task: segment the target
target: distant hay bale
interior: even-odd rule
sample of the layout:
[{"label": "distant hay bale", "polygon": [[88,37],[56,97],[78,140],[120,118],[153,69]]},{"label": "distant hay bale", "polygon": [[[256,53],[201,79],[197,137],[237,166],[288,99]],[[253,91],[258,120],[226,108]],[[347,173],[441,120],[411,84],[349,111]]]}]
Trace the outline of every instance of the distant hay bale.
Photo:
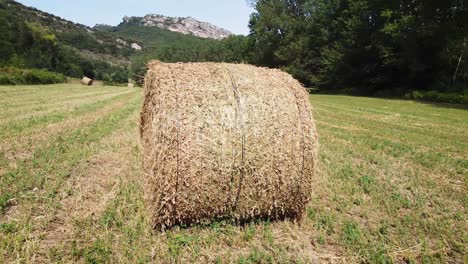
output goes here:
[{"label": "distant hay bale", "polygon": [[134,88],[134,84],[132,83],[128,83],[128,88]]},{"label": "distant hay bale", "polygon": [[152,61],[145,79],[144,92],[145,96],[141,117],[140,129],[143,149],[143,164],[146,182],[146,197],[151,214],[154,229],[163,229],[176,225],[187,225],[225,218],[230,218],[242,222],[260,218],[278,219],[289,218],[301,218],[311,194],[311,181],[316,168],[318,142],[307,91],[297,81],[282,71],[239,64],[209,63],[167,64]]},{"label": "distant hay bale", "polygon": [[92,85],[94,80],[87,77],[83,77],[81,81],[81,84],[84,85],[90,86]]}]

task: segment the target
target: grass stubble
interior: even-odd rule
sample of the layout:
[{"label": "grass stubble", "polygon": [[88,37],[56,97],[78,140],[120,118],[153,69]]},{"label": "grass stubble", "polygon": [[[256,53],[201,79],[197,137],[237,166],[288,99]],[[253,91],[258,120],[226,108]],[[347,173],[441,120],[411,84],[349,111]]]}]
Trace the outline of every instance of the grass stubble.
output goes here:
[{"label": "grass stubble", "polygon": [[163,233],[152,233],[143,200],[143,186],[138,128],[138,118],[142,100],[141,90],[118,87],[85,87],[70,85],[0,87],[2,107],[9,110],[0,112],[0,240],[0,258],[9,263],[83,262],[88,263],[182,263],[186,262],[245,263],[311,263],[315,262],[426,263],[466,262],[467,227],[467,173],[468,115],[465,109],[407,101],[320,95],[311,96],[317,128],[320,136],[319,171],[305,220],[301,223],[259,221],[240,226],[227,222],[218,222],[186,228],[176,227]]}]

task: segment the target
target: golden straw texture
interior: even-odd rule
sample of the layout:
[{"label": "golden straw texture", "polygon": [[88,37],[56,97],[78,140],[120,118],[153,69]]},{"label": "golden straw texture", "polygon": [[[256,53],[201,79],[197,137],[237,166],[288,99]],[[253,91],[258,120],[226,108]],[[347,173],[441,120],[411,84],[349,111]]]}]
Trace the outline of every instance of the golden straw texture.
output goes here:
[{"label": "golden straw texture", "polygon": [[93,84],[93,80],[87,77],[83,77],[81,81],[81,84],[84,85],[91,86]]},{"label": "golden straw texture", "polygon": [[276,219],[301,217],[311,194],[311,179],[314,175],[318,143],[307,92],[300,84],[289,75],[279,70],[260,68],[243,64],[207,63],[166,64],[155,61],[150,64],[145,80],[145,98],[141,116],[141,133],[148,205],[152,216],[154,229],[163,229],[179,224],[186,225],[224,218],[230,218],[240,221],[262,218]]}]

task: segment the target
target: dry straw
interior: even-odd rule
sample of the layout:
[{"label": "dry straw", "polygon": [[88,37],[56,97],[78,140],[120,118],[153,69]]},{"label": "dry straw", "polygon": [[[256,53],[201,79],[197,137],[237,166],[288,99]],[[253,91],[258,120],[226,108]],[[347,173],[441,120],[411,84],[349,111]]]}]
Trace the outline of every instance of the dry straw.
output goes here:
[{"label": "dry straw", "polygon": [[81,84],[84,85],[90,86],[92,85],[94,80],[87,77],[83,77],[81,80]]},{"label": "dry straw", "polygon": [[146,192],[154,228],[163,229],[176,225],[187,225],[225,218],[246,221],[258,218],[280,219],[287,218],[301,218],[311,193],[311,179],[314,175],[317,156],[317,138],[307,93],[298,81],[282,71],[239,64],[209,63],[166,64],[155,61],[149,64],[149,69],[145,79],[145,98],[141,116],[141,134],[147,183]]}]

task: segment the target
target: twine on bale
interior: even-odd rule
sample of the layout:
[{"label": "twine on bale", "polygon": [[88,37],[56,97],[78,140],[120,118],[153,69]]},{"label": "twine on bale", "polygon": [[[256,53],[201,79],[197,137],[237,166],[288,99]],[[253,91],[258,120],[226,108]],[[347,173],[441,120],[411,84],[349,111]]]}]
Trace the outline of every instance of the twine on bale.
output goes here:
[{"label": "twine on bale", "polygon": [[315,172],[315,165],[318,143],[307,92],[301,85],[289,75],[281,71],[238,64],[208,63],[169,64],[151,62],[145,80],[145,100],[142,108],[140,129],[143,149],[143,161],[146,183],[146,197],[154,228],[163,229],[179,224],[186,225],[224,218],[230,218],[240,221],[262,218],[277,219],[302,217],[312,189],[311,180]]},{"label": "twine on bale", "polygon": [[245,148],[245,129],[242,117],[242,110],[239,93],[237,86],[231,72],[230,72],[229,68],[225,67],[228,73],[230,78],[234,96],[237,104],[237,119],[239,124],[241,128],[241,160],[239,180],[236,197],[231,211],[235,211],[242,187],[242,183],[244,175],[244,170]]},{"label": "twine on bale", "polygon": [[[177,208],[177,196],[179,181],[179,163],[180,165],[179,151],[177,151],[176,154],[177,163],[175,174],[176,172],[176,182],[175,191],[174,202],[173,217],[176,218]],[[177,124],[176,135],[176,145],[177,143],[176,149],[179,150],[180,148],[179,134],[180,128],[180,119],[177,113],[176,124]],[[176,106],[178,106],[179,100],[179,94],[177,86],[177,85],[174,81],[174,87],[176,99]],[[171,75],[173,80],[175,80],[174,72],[172,71],[171,70]]]}]

